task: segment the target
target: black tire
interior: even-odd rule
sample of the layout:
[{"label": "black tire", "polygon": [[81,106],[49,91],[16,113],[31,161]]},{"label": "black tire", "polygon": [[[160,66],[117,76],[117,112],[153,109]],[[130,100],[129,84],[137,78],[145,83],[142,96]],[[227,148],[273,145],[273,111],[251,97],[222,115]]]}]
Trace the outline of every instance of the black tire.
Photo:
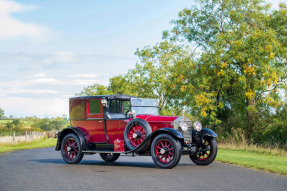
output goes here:
[{"label": "black tire", "polygon": [[[134,118],[136,119],[133,119],[127,124],[125,128],[124,135],[125,145],[131,150],[135,149],[138,146],[150,135],[152,131],[150,126],[148,122],[144,120],[139,118]],[[133,136],[134,133],[137,133],[139,137],[135,138]]]},{"label": "black tire", "polygon": [[157,166],[161,168],[170,169],[177,165],[179,163],[181,156],[181,145],[179,141],[174,138],[170,135],[164,133],[157,136],[153,141],[151,147],[151,155],[153,160]]},{"label": "black tire", "polygon": [[201,153],[199,153],[196,155],[190,155],[190,158],[195,164],[200,165],[208,165],[214,161],[216,157],[217,153],[217,145],[216,140],[212,137],[204,137],[203,142],[205,146],[198,148],[201,149]]},{"label": "black tire", "polygon": [[84,154],[82,152],[82,146],[78,137],[78,136],[72,133],[68,134],[67,134],[62,141],[61,146],[61,153],[63,158],[66,163],[71,164],[75,164],[79,163],[82,159]]},{"label": "black tire", "polygon": [[116,153],[117,154],[109,153],[100,153],[101,158],[105,161],[108,162],[113,162],[117,160],[119,158],[120,154]]}]

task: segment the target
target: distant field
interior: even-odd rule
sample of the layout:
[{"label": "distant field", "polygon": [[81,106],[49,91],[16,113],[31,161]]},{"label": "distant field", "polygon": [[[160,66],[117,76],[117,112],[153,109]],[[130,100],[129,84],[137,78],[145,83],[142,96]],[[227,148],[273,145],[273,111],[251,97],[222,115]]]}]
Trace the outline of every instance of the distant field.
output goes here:
[{"label": "distant field", "polygon": [[[21,119],[20,120],[23,124],[24,126],[22,127],[27,128],[31,127],[32,122],[24,119]],[[4,119],[1,119],[0,121],[0,125],[1,124],[5,125],[6,123],[14,121],[11,119],[6,119],[8,120]]]},{"label": "distant field", "polygon": [[5,120],[1,119],[0,122],[0,124],[6,124],[8,122],[12,122],[13,120],[8,119],[10,120]]}]

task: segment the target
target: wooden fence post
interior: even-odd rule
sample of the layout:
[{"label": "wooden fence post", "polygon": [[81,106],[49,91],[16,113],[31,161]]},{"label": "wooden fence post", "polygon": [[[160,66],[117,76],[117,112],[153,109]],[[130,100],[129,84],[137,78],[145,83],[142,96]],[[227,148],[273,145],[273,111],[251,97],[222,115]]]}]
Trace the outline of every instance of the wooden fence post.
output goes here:
[{"label": "wooden fence post", "polygon": [[15,143],[15,130],[13,133],[13,143]]},{"label": "wooden fence post", "polygon": [[25,131],[25,138],[27,142],[28,140],[28,138],[27,131]]}]

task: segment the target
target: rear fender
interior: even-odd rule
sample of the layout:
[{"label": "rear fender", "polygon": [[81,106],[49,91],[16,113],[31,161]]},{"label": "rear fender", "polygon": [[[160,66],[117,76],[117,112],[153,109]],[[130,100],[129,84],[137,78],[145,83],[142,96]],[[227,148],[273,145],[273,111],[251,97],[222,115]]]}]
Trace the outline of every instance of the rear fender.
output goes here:
[{"label": "rear fender", "polygon": [[[61,150],[61,147],[62,141],[67,134],[71,133],[76,134],[79,138],[80,142],[83,148],[87,143],[87,140],[85,135],[79,128],[75,127],[70,127],[63,129],[59,134],[58,132],[58,137],[57,144],[55,150]],[[85,150],[84,147],[83,150]]]}]

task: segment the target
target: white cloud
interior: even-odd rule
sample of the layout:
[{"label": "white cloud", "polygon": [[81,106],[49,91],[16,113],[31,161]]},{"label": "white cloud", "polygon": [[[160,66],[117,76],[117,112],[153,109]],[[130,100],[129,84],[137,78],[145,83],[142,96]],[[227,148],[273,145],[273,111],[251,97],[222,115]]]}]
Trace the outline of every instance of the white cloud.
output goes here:
[{"label": "white cloud", "polygon": [[76,80],[66,81],[65,83],[66,85],[81,86],[85,86],[92,85],[96,83],[103,85],[108,85],[109,81],[102,80],[98,80],[84,79],[74,79]]},{"label": "white cloud", "polygon": [[24,89],[12,88],[7,90],[2,90],[1,93],[4,94],[17,94],[26,93],[41,94],[58,94],[63,93],[58,91],[53,90],[41,89]]},{"label": "white cloud", "polygon": [[26,77],[29,78],[34,78],[45,77],[48,75],[44,73],[37,73],[37,74],[30,76]]},{"label": "white cloud", "polygon": [[9,116],[11,114],[18,117],[32,116],[45,117],[56,117],[64,115],[68,115],[69,110],[68,109],[68,102],[69,104],[68,98],[64,98],[60,99],[61,98],[47,99],[28,98],[16,97],[0,97],[0,102],[1,108],[3,108],[5,112],[5,115]]},{"label": "white cloud", "polygon": [[55,78],[34,78],[36,79],[26,80],[19,80],[4,82],[0,82],[0,87],[14,87],[12,88],[26,87],[34,85],[44,85],[63,86],[86,86],[91,85],[97,83],[104,85],[108,85],[109,82],[104,80],[100,80],[84,79],[74,79],[70,80],[70,79],[59,80]]},{"label": "white cloud", "polygon": [[29,86],[42,84],[53,85],[60,85],[64,83],[54,78],[35,78],[37,79],[27,80],[20,80],[4,82],[0,82],[0,87],[25,87]]},{"label": "white cloud", "polygon": [[64,51],[58,51],[53,55],[52,55],[49,57],[43,60],[43,63],[47,65],[52,64],[59,63],[57,64],[61,63],[61,64],[65,63],[69,63],[69,64],[73,62],[74,60],[75,62],[75,60],[74,56],[72,52]]},{"label": "white cloud", "polygon": [[68,76],[68,77],[73,78],[95,78],[101,76],[98,74],[92,74],[86,73],[88,74],[73,74]]},{"label": "white cloud", "polygon": [[19,12],[27,11],[35,9],[35,6],[31,6],[23,5],[13,1],[7,0],[0,0],[0,39],[13,38],[21,36],[26,36],[34,38],[45,38],[49,32],[47,28],[33,24],[29,23],[25,23],[18,20],[11,15],[12,13]]}]

